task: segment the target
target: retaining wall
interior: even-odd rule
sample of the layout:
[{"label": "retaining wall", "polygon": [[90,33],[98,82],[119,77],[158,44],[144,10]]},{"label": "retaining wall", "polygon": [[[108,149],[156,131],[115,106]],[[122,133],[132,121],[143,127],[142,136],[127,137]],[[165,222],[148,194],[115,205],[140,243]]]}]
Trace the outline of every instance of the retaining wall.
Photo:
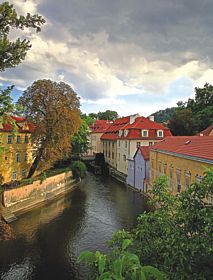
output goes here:
[{"label": "retaining wall", "polygon": [[75,187],[77,183],[72,176],[72,172],[66,172],[68,173],[63,173],[50,177],[46,179],[42,182],[39,180],[35,181],[31,184],[3,191],[2,203],[3,201],[3,206],[7,208],[13,213],[25,212],[41,203],[49,201],[62,194],[71,190]]}]

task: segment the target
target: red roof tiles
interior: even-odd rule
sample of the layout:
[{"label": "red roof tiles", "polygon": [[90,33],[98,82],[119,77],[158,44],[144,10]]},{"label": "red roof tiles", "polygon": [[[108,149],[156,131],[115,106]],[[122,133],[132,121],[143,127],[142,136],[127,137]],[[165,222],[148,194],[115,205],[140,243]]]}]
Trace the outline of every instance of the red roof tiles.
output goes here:
[{"label": "red roof tiles", "polygon": [[173,137],[168,137],[152,146],[151,150],[170,152],[169,153],[181,154],[179,155],[186,156],[195,157],[204,159],[211,160],[213,165],[213,137],[205,136],[171,136]]},{"label": "red roof tiles", "polygon": [[101,137],[101,140],[116,140],[118,138],[118,134],[120,129],[123,129],[124,126],[129,123],[130,119],[130,116],[128,116],[126,117],[120,118],[114,121],[105,132]]},{"label": "red roof tiles", "polygon": [[213,125],[210,126],[205,129],[205,130],[202,131],[197,135],[202,136],[213,136]]},{"label": "red roof tiles", "polygon": [[[33,124],[33,123],[27,121],[26,118],[21,117],[11,116],[11,119],[15,121],[19,133],[32,133],[34,131],[35,127]],[[8,121],[2,123],[3,128],[0,128],[0,132],[12,132],[14,129],[12,122],[11,123],[9,119]],[[28,128],[22,126],[23,123],[26,123]]]},{"label": "red roof tiles", "polygon": [[92,132],[90,133],[104,133],[109,127],[113,122],[112,121],[104,120],[96,120],[96,122],[92,125],[90,125],[90,128]]}]

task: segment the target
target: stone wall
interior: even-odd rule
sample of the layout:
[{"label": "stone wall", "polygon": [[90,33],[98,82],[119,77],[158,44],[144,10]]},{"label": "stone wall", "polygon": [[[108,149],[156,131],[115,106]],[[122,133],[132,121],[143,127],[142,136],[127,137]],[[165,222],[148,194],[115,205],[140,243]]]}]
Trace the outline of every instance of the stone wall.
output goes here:
[{"label": "stone wall", "polygon": [[12,213],[24,212],[34,207],[43,202],[46,202],[53,199],[58,196],[73,189],[76,183],[72,176],[72,172],[67,172],[69,173],[64,173],[53,176],[46,179],[42,182],[39,180],[35,181],[31,184],[3,191],[3,197],[2,201],[4,207],[9,208]]}]

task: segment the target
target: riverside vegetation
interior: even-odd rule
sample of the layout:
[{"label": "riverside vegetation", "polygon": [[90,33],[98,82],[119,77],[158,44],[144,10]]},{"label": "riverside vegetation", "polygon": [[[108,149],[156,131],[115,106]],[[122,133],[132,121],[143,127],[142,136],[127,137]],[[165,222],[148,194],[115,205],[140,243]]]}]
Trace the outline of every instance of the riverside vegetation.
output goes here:
[{"label": "riverside vegetation", "polygon": [[83,262],[90,268],[88,279],[104,280],[111,279],[117,280],[128,279],[137,279],[141,280],[152,279],[169,279],[174,280],[197,279],[213,279],[213,270],[212,266],[213,260],[213,230],[212,226],[213,222],[213,210],[212,205],[205,203],[206,199],[212,199],[213,193],[213,170],[207,170],[204,179],[199,183],[194,183],[185,191],[175,196],[171,195],[169,191],[167,178],[164,175],[157,180],[151,193],[152,197],[150,203],[160,206],[154,211],[141,214],[138,218],[138,224],[132,231],[121,230],[115,233],[109,243],[110,252],[105,254],[98,251],[94,253],[89,251],[82,252],[78,261]]}]

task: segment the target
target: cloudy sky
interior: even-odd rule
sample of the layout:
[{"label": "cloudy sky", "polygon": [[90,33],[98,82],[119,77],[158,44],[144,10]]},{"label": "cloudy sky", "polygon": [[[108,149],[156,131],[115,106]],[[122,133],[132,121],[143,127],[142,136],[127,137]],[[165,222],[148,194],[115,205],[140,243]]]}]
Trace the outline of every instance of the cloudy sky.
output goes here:
[{"label": "cloudy sky", "polygon": [[17,67],[0,74],[0,83],[5,84],[15,84],[18,90],[14,94],[15,99],[19,95],[19,91],[24,89],[37,79],[49,78],[57,81],[62,80],[70,84],[81,98],[81,110],[86,113],[102,111],[108,109],[117,110],[121,116],[136,113],[146,116],[158,110],[175,105],[178,100],[186,100],[194,95],[194,86],[202,87],[206,82],[213,83],[213,0],[91,0],[13,0],[12,2],[19,13],[38,13],[44,16],[46,23],[41,32],[36,34],[28,30],[24,31],[24,36],[30,39],[32,46],[24,62]]}]

